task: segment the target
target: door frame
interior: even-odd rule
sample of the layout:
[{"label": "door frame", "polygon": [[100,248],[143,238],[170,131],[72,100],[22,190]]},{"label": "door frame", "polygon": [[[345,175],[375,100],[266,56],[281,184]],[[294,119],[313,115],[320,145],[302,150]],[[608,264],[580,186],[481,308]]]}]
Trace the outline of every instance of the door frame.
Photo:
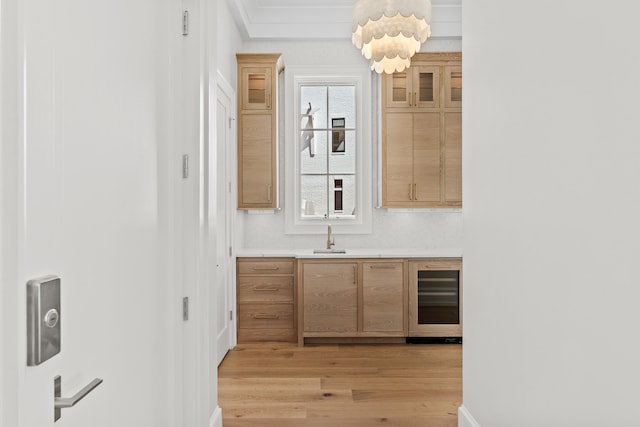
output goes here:
[{"label": "door frame", "polygon": [[229,254],[225,253],[225,279],[228,290],[228,305],[234,316],[229,321],[229,329],[230,339],[228,345],[229,349],[236,346],[236,313],[235,272],[235,265],[233,251],[233,247],[235,239],[235,217],[233,208],[236,204],[232,190],[235,186],[236,168],[235,156],[236,126],[236,92],[218,69],[216,83],[216,104],[220,98],[221,93],[228,101],[229,120],[227,137],[225,141],[216,141],[218,148],[217,155],[220,155],[220,148],[224,143],[224,159],[226,166],[225,171],[222,175],[218,170],[217,180],[223,180],[225,184],[225,194],[217,194],[218,199],[224,197],[226,201],[226,207],[224,227],[218,226],[218,230],[224,229],[224,235],[218,235],[216,239],[224,239],[225,243],[224,247],[229,249]]},{"label": "door frame", "polygon": [[23,4],[17,0],[0,0],[0,251],[0,311],[0,334],[3,349],[0,353],[0,426],[17,426],[19,419],[19,371],[22,366],[21,355],[25,355],[25,350],[20,348],[20,336],[27,331],[22,324],[15,324],[23,307],[20,300],[21,293],[18,284],[24,268],[21,253],[23,249],[24,233],[23,207],[24,197],[23,163],[24,157],[22,149],[25,137],[22,125],[24,121],[23,114],[24,100],[20,95],[24,80],[23,74],[24,65],[19,58],[23,52],[21,22]]}]

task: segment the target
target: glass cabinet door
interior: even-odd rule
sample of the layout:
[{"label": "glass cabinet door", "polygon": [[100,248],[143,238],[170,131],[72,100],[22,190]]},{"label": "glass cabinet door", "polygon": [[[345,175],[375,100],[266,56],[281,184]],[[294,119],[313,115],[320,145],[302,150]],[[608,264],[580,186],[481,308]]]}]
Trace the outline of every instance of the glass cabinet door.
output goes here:
[{"label": "glass cabinet door", "polygon": [[408,68],[406,71],[393,73],[393,74],[385,76],[387,84],[386,103],[387,107],[412,107],[412,73]]},{"label": "glass cabinet door", "polygon": [[445,107],[458,108],[462,106],[462,66],[445,66]]},{"label": "glass cabinet door", "polygon": [[460,312],[459,307],[460,303],[459,286],[459,271],[451,270],[419,270],[417,273],[417,308],[418,324],[456,324],[460,323]]},{"label": "glass cabinet door", "polygon": [[243,90],[242,99],[242,109],[247,110],[270,110],[272,102],[271,95],[271,68],[243,68],[242,77],[244,81],[242,86]]},{"label": "glass cabinet door", "polygon": [[416,66],[413,70],[413,85],[411,97],[411,105],[415,107],[430,108],[435,108],[439,106],[439,100],[440,74],[439,67],[435,66]]}]

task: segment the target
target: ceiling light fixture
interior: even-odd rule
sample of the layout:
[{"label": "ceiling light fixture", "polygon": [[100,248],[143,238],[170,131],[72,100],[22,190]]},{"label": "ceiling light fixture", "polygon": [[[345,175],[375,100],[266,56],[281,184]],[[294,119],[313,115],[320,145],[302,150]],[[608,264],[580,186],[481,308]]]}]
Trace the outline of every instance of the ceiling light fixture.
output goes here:
[{"label": "ceiling light fixture", "polygon": [[371,63],[371,69],[379,73],[390,73],[403,70],[409,66],[411,57],[420,50],[421,44],[425,42],[430,35],[431,9],[431,0],[358,0],[353,9],[352,22],[352,42]]}]

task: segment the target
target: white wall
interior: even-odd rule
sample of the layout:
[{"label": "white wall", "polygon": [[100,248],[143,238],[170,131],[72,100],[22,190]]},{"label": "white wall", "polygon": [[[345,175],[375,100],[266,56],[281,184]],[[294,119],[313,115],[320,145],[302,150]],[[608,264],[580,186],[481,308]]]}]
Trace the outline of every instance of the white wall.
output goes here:
[{"label": "white wall", "polygon": [[227,0],[219,0],[217,3],[217,26],[216,30],[217,34],[217,47],[218,69],[232,88],[237,88],[237,70],[235,53],[242,51],[241,47],[243,42],[241,33],[239,31],[229,7]]},{"label": "white wall", "polygon": [[465,91],[463,110],[464,257],[465,292],[464,297],[463,398],[465,406],[481,427],[574,426],[640,426],[636,408],[640,379],[638,334],[640,290],[635,272],[640,251],[640,129],[638,125],[640,57],[636,52],[640,31],[636,21],[637,7],[623,1],[601,2],[592,1],[516,2],[509,0],[491,0],[464,3],[463,40]]},{"label": "white wall", "polygon": [[[425,247],[439,249],[460,249],[462,245],[462,215],[459,211],[431,212],[422,211],[400,212],[383,209],[373,209],[373,233],[366,235],[338,235],[336,242],[338,247],[360,248],[364,247],[403,248]],[[287,67],[302,66],[359,66],[368,68],[368,63],[349,40],[262,41],[248,41],[243,44],[242,52],[282,52],[286,73]],[[283,249],[310,248],[314,241],[316,246],[324,243],[322,237],[284,235],[284,210],[270,215],[249,215],[245,212],[239,212],[237,224],[241,230],[238,235],[241,248],[248,249],[270,248]],[[428,41],[421,51],[459,51],[461,47],[461,40],[434,39]],[[281,151],[281,191],[289,187],[284,180],[284,164]],[[374,193],[373,202],[377,201],[377,183],[368,190]],[[374,171],[377,171],[377,149],[374,149]],[[378,134],[374,132],[372,143],[378,144]],[[377,127],[377,119],[374,118],[373,125]],[[281,201],[285,201],[281,194]]]}]

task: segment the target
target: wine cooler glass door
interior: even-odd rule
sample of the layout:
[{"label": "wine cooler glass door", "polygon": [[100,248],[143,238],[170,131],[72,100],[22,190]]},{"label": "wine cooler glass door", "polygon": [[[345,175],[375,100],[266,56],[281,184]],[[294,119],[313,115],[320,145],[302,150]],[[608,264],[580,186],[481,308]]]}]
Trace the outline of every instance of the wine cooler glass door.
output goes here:
[{"label": "wine cooler glass door", "polygon": [[456,324],[460,323],[460,318],[459,271],[453,270],[418,270],[418,296],[417,301],[418,315],[418,324]]}]

